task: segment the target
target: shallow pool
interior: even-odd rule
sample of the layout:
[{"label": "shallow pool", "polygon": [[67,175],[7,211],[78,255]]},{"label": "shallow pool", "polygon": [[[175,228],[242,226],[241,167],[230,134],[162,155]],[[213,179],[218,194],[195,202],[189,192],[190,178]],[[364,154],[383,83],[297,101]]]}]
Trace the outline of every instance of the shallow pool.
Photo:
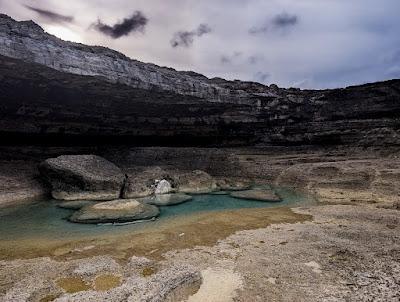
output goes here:
[{"label": "shallow pool", "polygon": [[123,232],[136,231],[151,225],[156,226],[158,222],[172,221],[180,216],[189,215],[200,212],[215,211],[220,211],[245,208],[263,208],[301,205],[312,202],[311,198],[286,189],[276,189],[284,201],[280,202],[263,202],[233,198],[228,195],[215,195],[211,194],[199,195],[195,195],[191,201],[178,205],[166,207],[160,207],[161,211],[160,217],[155,221],[120,226],[104,225],[90,225],[70,223],[67,219],[74,211],[63,209],[57,207],[57,201],[43,201],[21,206],[14,208],[0,209],[0,240],[16,240],[30,238],[64,239],[109,234],[115,232]]}]

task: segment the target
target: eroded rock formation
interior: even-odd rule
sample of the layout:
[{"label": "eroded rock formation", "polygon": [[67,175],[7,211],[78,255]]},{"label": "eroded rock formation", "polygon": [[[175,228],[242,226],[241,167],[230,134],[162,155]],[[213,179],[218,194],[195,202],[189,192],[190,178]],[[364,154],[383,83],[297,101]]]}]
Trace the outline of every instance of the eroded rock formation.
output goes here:
[{"label": "eroded rock formation", "polygon": [[315,91],[292,89],[280,89],[275,85],[267,86],[257,83],[224,80],[219,78],[209,79],[193,72],[179,72],[171,69],[132,60],[117,52],[101,47],[95,47],[63,41],[46,33],[34,22],[18,22],[7,16],[0,15],[0,56],[1,134],[4,138],[3,142],[24,143],[52,142],[76,144],[81,143],[109,143],[145,145],[211,146],[244,145],[342,145],[381,146],[399,144],[400,81],[396,80],[341,89]]},{"label": "eroded rock formation", "polygon": [[48,159],[39,166],[41,173],[51,186],[53,198],[61,200],[110,200],[119,198],[125,179],[125,177],[120,168],[101,157],[94,155],[66,155],[55,158]]}]

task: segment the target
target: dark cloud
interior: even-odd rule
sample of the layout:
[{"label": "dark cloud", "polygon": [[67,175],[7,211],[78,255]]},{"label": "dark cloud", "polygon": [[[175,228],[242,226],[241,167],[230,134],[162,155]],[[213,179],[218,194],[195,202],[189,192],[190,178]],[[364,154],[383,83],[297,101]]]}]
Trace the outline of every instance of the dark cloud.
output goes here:
[{"label": "dark cloud", "polygon": [[72,16],[68,16],[60,14],[47,10],[45,10],[31,6],[27,5],[24,5],[26,8],[32,11],[33,11],[42,17],[54,23],[69,23],[73,22],[74,18]]},{"label": "dark cloud", "polygon": [[124,19],[120,22],[113,25],[109,25],[105,24],[99,20],[95,25],[94,23],[94,28],[106,35],[107,35],[115,39],[128,35],[133,32],[144,32],[145,27],[148,22],[148,18],[140,11],[136,11],[129,17]]},{"label": "dark cloud", "polygon": [[298,16],[294,15],[291,15],[286,13],[282,13],[282,14],[277,15],[273,18],[272,23],[275,27],[279,28],[283,28],[293,26],[297,24],[298,22]]},{"label": "dark cloud", "polygon": [[176,48],[180,46],[185,47],[189,47],[193,44],[195,37],[200,37],[211,32],[212,30],[210,26],[206,24],[200,24],[196,30],[190,31],[182,31],[176,32],[170,42],[172,47]]},{"label": "dark cloud", "polygon": [[286,13],[282,13],[275,16],[270,20],[267,20],[263,25],[259,26],[255,26],[249,29],[249,33],[252,34],[256,34],[265,33],[269,31],[274,30],[284,29],[295,26],[299,21],[299,17],[296,15],[294,15]]}]

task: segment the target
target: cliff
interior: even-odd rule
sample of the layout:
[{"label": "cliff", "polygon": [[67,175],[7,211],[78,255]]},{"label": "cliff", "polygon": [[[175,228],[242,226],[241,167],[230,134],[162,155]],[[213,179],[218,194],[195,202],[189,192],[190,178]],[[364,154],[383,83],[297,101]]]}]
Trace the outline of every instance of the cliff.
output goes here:
[{"label": "cliff", "polygon": [[46,33],[32,21],[18,22],[7,16],[0,14],[0,116],[2,144],[68,143],[73,145],[79,143],[145,145],[211,146],[254,145],[339,145],[378,146],[399,145],[400,138],[400,80],[396,80],[334,90],[310,90],[286,89],[249,82],[229,81],[217,78],[211,79],[193,72],[179,72],[171,69],[132,60],[113,50],[63,41]]}]

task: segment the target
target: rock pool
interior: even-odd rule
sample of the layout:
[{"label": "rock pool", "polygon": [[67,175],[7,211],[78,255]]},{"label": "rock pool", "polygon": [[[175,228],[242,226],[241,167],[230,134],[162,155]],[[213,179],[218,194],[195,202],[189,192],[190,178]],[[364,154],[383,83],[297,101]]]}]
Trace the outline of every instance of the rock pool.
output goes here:
[{"label": "rock pool", "polygon": [[[181,204],[165,207],[160,207],[161,215],[157,220],[140,223],[117,226],[111,225],[88,225],[71,223],[67,219],[74,211],[57,207],[58,201],[43,201],[27,205],[22,205],[16,208],[0,209],[0,249],[3,258],[18,257],[20,250],[25,249],[24,255],[32,249],[46,250],[46,248],[57,243],[58,248],[62,244],[74,242],[86,242],[81,244],[74,244],[72,250],[82,252],[89,250],[100,241],[114,240],[118,237],[125,236],[139,236],[141,240],[151,241],[152,246],[156,247],[169,237],[168,242],[172,242],[171,234],[176,233],[178,237],[185,233],[195,232],[197,237],[196,244],[202,244],[202,235],[205,241],[216,240],[237,230],[262,226],[269,223],[270,219],[279,221],[280,214],[284,219],[290,216],[288,206],[304,205],[313,202],[311,198],[287,189],[277,189],[278,194],[283,198],[283,202],[264,202],[234,198],[227,195],[210,194],[194,195],[192,200]],[[209,231],[213,231],[214,238],[210,239]],[[265,212],[269,209],[277,211]],[[263,209],[264,213],[256,209]],[[37,255],[46,255],[42,252]]]}]

